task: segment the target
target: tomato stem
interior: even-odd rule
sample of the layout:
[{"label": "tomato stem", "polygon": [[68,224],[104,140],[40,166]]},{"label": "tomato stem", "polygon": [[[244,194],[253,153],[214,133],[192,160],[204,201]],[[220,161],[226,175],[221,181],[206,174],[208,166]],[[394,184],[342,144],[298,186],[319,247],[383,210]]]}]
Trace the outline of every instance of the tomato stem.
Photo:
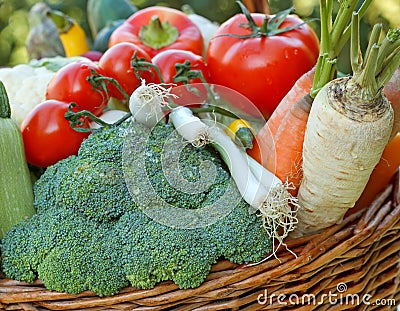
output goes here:
[{"label": "tomato stem", "polygon": [[199,79],[204,83],[206,84],[207,82],[204,77],[201,71],[193,69],[189,60],[187,60],[183,63],[176,63],[175,66],[176,69],[176,73],[173,78],[173,81],[177,83],[181,82],[185,84],[189,84],[190,80],[198,78]]},{"label": "tomato stem", "polygon": [[101,76],[94,78],[98,81],[106,81],[114,85],[121,93],[125,98],[125,99],[129,99],[129,95],[124,91],[120,85],[115,79],[108,77]]},{"label": "tomato stem", "polygon": [[175,66],[176,70],[176,74],[174,75],[173,80],[176,83],[182,83],[185,85],[189,92],[193,92],[199,95],[199,90],[194,87],[190,86],[190,80],[196,79],[196,78],[201,80],[201,81],[205,86],[207,90],[209,97],[214,97],[214,95],[211,91],[209,87],[208,83],[205,79],[201,70],[196,70],[192,68],[191,63],[188,59],[183,63],[176,63]]},{"label": "tomato stem", "polygon": [[71,128],[78,132],[92,132],[96,130],[91,128],[83,127],[88,119],[91,121],[96,123],[103,127],[119,126],[121,124],[131,117],[132,115],[129,111],[120,119],[113,123],[109,123],[104,121],[96,116],[88,110],[82,110],[75,113],[72,109],[78,106],[73,101],[69,106],[67,111],[64,116],[70,123]]},{"label": "tomato stem", "polygon": [[[127,95],[122,89],[117,81],[109,77],[104,76],[100,74],[95,70],[91,68],[91,75],[86,78],[86,79],[92,86],[93,90],[94,90],[100,93],[103,98],[103,102],[109,99],[108,89],[107,87],[108,83],[112,83],[120,90],[122,94]],[[106,98],[104,98],[104,93],[106,96]]]},{"label": "tomato stem", "polygon": [[141,80],[141,77],[140,72],[145,71],[150,72],[154,77],[154,73],[151,69],[152,67],[156,73],[161,83],[165,83],[159,68],[155,65],[144,58],[139,58],[137,57],[137,53],[136,51],[132,57],[132,58],[130,63],[132,68],[134,68],[136,77]]},{"label": "tomato stem", "polygon": [[251,33],[247,35],[237,35],[231,34],[219,35],[222,36],[229,36],[246,39],[247,38],[252,38],[266,36],[272,36],[287,32],[295,29],[300,27],[305,24],[315,20],[316,19],[310,19],[296,25],[288,27],[281,27],[282,24],[286,19],[289,14],[293,13],[294,9],[293,7],[279,12],[272,17],[266,14],[261,26],[258,26],[255,22],[251,14],[244,4],[239,1],[236,1],[240,7],[242,12],[245,16],[248,22],[248,24],[244,26],[250,29]]},{"label": "tomato stem", "polygon": [[97,120],[95,119],[101,120],[98,122],[105,122],[95,116],[90,112],[86,110],[84,110],[77,112],[72,111],[72,109],[77,107],[77,104],[73,102],[72,101],[69,105],[68,110],[64,115],[65,119],[69,121],[70,123],[70,127],[76,131],[79,132],[92,132],[92,129],[85,127],[84,128],[86,118],[88,117],[93,120]]},{"label": "tomato stem", "polygon": [[176,41],[179,36],[179,32],[176,27],[172,25],[167,21],[162,23],[158,16],[154,15],[150,20],[149,24],[142,26],[139,32],[139,36],[142,42],[146,45],[154,49],[159,49],[167,46],[171,44]]},{"label": "tomato stem", "polygon": [[242,12],[245,16],[248,22],[249,22],[248,26],[251,30],[252,34],[256,34],[259,32],[259,28],[252,17],[251,14],[244,4],[240,1],[236,1],[236,2],[239,6]]},{"label": "tomato stem", "polygon": [[[172,80],[177,83],[182,82],[187,88],[189,92],[193,92],[199,95],[198,89],[190,85],[190,80],[198,78],[200,79],[207,91],[208,99],[211,103],[215,104],[218,100],[216,94],[205,79],[201,70],[192,69],[190,61],[188,59],[183,63],[179,63],[175,64],[176,71],[177,71]],[[221,114],[226,115],[226,112]]]},{"label": "tomato stem", "polygon": [[132,113],[131,112],[127,112],[124,116],[112,124],[109,125],[112,126],[110,125],[114,126],[118,126],[120,125],[127,120],[132,117]]}]

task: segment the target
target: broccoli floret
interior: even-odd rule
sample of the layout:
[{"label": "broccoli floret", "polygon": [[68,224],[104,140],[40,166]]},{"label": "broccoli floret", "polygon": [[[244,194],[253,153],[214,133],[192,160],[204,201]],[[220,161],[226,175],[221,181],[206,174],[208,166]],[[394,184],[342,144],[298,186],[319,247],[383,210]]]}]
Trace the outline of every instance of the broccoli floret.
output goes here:
[{"label": "broccoli floret", "polygon": [[[270,249],[271,245],[270,239],[266,230],[263,229],[260,219],[249,209],[247,204],[244,201],[240,201],[230,214],[225,217],[218,222],[211,226],[211,230],[208,230],[209,238],[210,239],[214,238],[218,248],[225,258],[235,263],[242,263],[257,262],[266,256],[266,250]],[[216,240],[215,236],[219,236]]]},{"label": "broccoli floret", "polygon": [[128,210],[134,209],[136,206],[129,193],[124,182],[123,173],[122,169],[112,162],[97,161],[84,158],[79,163],[71,174],[64,176],[59,188],[55,194],[57,198],[57,203],[67,208],[73,209],[81,213],[87,217],[99,221],[110,221],[119,217]]},{"label": "broccoli floret", "polygon": [[48,289],[76,294],[85,290],[90,290],[97,293],[100,296],[108,296],[118,293],[121,289],[130,284],[125,276],[120,260],[116,260],[122,245],[115,245],[114,233],[110,226],[91,222],[86,219],[77,220],[76,226],[84,225],[86,227],[78,232],[74,231],[77,236],[68,238],[53,248],[43,260],[37,270],[38,276],[46,285]]},{"label": "broccoli floret", "polygon": [[[2,239],[2,247],[3,267],[4,271],[9,273],[19,280],[24,280],[31,281],[36,277],[35,273],[43,260],[53,248],[67,240],[74,236],[76,229],[77,221],[81,219],[77,217],[72,220],[73,214],[62,209],[54,209],[46,213],[37,214],[27,220],[15,225],[7,234],[7,238]],[[30,278],[21,277],[28,274]],[[79,227],[82,224],[78,223]]]},{"label": "broccoli floret", "polygon": [[88,217],[98,221],[110,221],[119,217],[128,210],[135,208],[135,203],[131,197],[124,181],[121,157],[123,146],[122,130],[127,128],[125,123],[124,126],[96,132],[83,142],[77,157],[73,156],[61,161],[50,167],[34,185],[34,204],[38,212],[58,206],[76,211]]},{"label": "broccoli floret", "polygon": [[119,234],[119,238],[126,241],[126,245],[122,256],[127,277],[133,286],[144,288],[151,288],[159,282],[166,280],[172,280],[182,288],[196,287],[202,283],[207,275],[213,263],[222,255],[212,243],[206,238],[208,233],[206,229],[178,229],[165,226],[158,223],[139,211],[128,213],[121,217],[115,229]]},{"label": "broccoli floret", "polygon": [[[192,288],[200,285],[207,276],[212,265],[220,258],[226,258],[238,264],[261,260],[271,249],[271,241],[259,218],[250,212],[249,206],[241,199],[227,169],[218,155],[212,148],[196,148],[191,145],[184,144],[171,125],[160,123],[151,132],[139,124],[127,122],[119,126],[101,129],[89,136],[82,145],[77,156],[72,156],[48,168],[34,186],[36,215],[14,226],[2,240],[2,267],[7,277],[31,283],[38,276],[48,289],[76,294],[85,290],[92,290],[101,296],[112,295],[129,284],[139,288],[151,288],[161,281],[172,280],[181,288]],[[136,197],[134,189],[128,180],[130,176],[125,159],[133,156],[130,169],[135,170],[144,167],[147,178],[150,183],[156,198]],[[202,221],[200,225],[180,225],[182,214]],[[224,203],[230,207],[221,214],[217,207],[223,197],[230,198]],[[130,146],[128,136],[132,134],[137,148],[125,153]],[[189,187],[194,185],[205,187],[200,191]],[[174,206],[177,210],[170,214],[169,206]],[[165,205],[153,206],[155,202],[165,202]],[[180,188],[175,185],[186,185],[190,188]],[[141,187],[141,179],[136,186]],[[201,169],[201,165],[210,169]]]},{"label": "broccoli floret", "polygon": [[78,164],[79,164],[79,160],[74,156],[69,157],[60,161],[53,165],[48,167],[45,172],[34,184],[34,205],[36,209],[37,213],[46,212],[47,210],[57,206],[57,194],[61,188],[61,184],[64,180],[64,176],[69,176]]},{"label": "broccoli floret", "polygon": [[78,152],[78,157],[81,159],[87,159],[91,160],[96,159],[100,159],[103,161],[107,161],[112,162],[117,165],[122,166],[121,156],[129,124],[130,123],[126,122],[117,127],[112,127],[105,130],[100,130],[92,133],[88,139],[84,140]]},{"label": "broccoli floret", "polygon": [[[147,143],[145,152],[152,155],[146,158],[146,171],[153,186],[158,195],[168,203],[182,208],[193,209],[201,208],[212,203],[220,197],[218,194],[223,193],[227,186],[230,176],[224,163],[212,147],[198,148],[194,153],[192,145],[183,142],[171,124],[161,126],[160,124],[153,129]],[[201,167],[205,173],[213,168],[218,172],[211,176],[201,176]],[[199,187],[206,188],[206,185],[199,183],[203,182],[211,184],[206,191],[198,191]],[[171,187],[169,182],[176,182],[182,188]],[[184,168],[178,165],[183,162]],[[218,193],[210,195],[214,191]]]},{"label": "broccoli floret", "polygon": [[262,229],[259,220],[256,215],[250,214],[250,210],[245,208],[245,204],[241,204],[232,210],[228,216],[218,222],[202,228],[190,229],[180,229],[164,226],[151,219],[139,211],[130,212],[121,217],[115,229],[119,233],[121,241],[126,241],[126,246],[122,257],[127,276],[132,285],[141,288],[151,288],[160,281],[167,280],[172,280],[182,288],[192,288],[200,285],[208,275],[211,267],[219,258],[224,257],[236,263],[247,263],[260,260],[265,256],[271,246],[269,238],[266,231]]},{"label": "broccoli floret", "polygon": [[118,245],[114,245],[113,230],[114,223],[95,222],[68,209],[55,208],[45,213],[37,214],[26,221],[16,225],[8,232],[9,237],[2,240],[3,271],[12,278],[23,281],[32,282],[37,276],[45,283],[47,288],[51,290],[62,291],[75,294],[88,289],[96,292],[100,295],[111,295],[116,293],[128,283],[124,275],[121,263],[113,253],[122,251]]},{"label": "broccoli floret", "polygon": [[[31,251],[32,245],[29,237],[36,228],[35,223],[32,219],[37,219],[37,215],[35,215],[28,221],[23,221],[20,223],[13,226],[1,241],[2,259],[2,271],[11,278],[21,281],[32,282],[37,278],[36,270],[32,267],[36,265],[31,255]],[[42,251],[45,252],[45,246]],[[42,256],[38,253],[38,257]]]}]

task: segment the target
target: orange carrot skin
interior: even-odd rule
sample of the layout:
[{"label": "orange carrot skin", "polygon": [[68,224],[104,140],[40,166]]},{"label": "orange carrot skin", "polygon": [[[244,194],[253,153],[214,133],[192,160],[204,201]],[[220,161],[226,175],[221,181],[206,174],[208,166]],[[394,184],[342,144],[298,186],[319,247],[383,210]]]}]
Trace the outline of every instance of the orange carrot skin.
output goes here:
[{"label": "orange carrot skin", "polygon": [[307,123],[313,99],[312,99],[308,93],[295,103],[287,113],[280,125],[274,139],[274,152],[267,157],[265,167],[276,175],[281,181],[290,183],[296,188],[290,191],[292,195],[296,196],[302,177],[302,154],[304,137]]},{"label": "orange carrot skin", "polygon": [[361,196],[356,203],[354,207],[349,210],[347,214],[351,214],[365,207],[370,205],[377,195],[384,190],[391,180],[397,171],[400,165],[400,132],[395,137],[391,139],[385,148],[383,152],[382,156],[380,160],[373,171],[365,188]]},{"label": "orange carrot skin", "polygon": [[311,70],[302,75],[296,82],[292,88],[282,100],[281,102],[274,111],[270,118],[268,119],[267,123],[273,135],[275,135],[279,126],[287,113],[295,103],[299,101],[302,97],[310,93],[313,83],[314,76],[315,70],[315,65]]},{"label": "orange carrot skin", "polygon": [[[266,166],[266,161],[273,149],[272,146],[273,139],[272,134],[267,126],[264,126],[260,131],[255,137],[253,140],[253,147],[250,149],[246,149],[247,154],[253,158],[264,167]],[[259,134],[262,132],[262,135]]]},{"label": "orange carrot skin", "polygon": [[394,123],[391,137],[394,137],[400,130],[400,66],[395,72],[391,79],[388,81],[383,90],[384,95],[386,96],[391,103],[392,107],[394,111]]},{"label": "orange carrot skin", "polygon": [[265,166],[266,160],[269,155],[274,152],[274,144],[275,136],[282,121],[293,105],[310,92],[313,82],[315,70],[315,65],[311,70],[303,74],[296,82],[289,92],[288,92],[274,111],[261,130],[256,134],[254,145],[252,149],[248,149],[248,154],[260,163]]}]

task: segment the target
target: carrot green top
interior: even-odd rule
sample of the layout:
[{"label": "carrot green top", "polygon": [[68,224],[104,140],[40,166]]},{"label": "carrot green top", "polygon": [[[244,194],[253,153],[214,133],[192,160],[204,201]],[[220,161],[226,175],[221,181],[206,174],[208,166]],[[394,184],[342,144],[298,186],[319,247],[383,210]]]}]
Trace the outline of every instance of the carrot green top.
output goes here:
[{"label": "carrot green top", "polygon": [[353,17],[351,32],[350,50],[353,75],[351,82],[357,84],[361,90],[361,99],[366,102],[373,101],[380,93],[385,84],[388,82],[400,64],[400,28],[392,29],[389,30],[383,40],[379,42],[382,31],[382,25],[378,24],[374,25],[364,57],[361,54],[359,42],[359,16],[355,13]]},{"label": "carrot green top", "polygon": [[[357,0],[339,0],[340,7],[336,16],[333,22],[333,0],[320,0],[320,19],[321,27],[320,50],[320,55],[317,62],[313,85],[310,94],[313,99],[323,86],[334,78],[336,70],[337,57],[350,36],[351,30],[351,17],[359,1]],[[360,18],[364,15],[372,0],[364,0],[357,12]]]}]

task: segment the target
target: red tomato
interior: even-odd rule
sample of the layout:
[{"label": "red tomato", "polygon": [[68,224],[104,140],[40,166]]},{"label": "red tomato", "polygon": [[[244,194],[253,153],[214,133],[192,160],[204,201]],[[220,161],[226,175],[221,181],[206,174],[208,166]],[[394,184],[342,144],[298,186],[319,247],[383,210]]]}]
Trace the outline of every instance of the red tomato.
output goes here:
[{"label": "red tomato", "polygon": [[[316,63],[319,53],[319,41],[313,30],[305,24],[294,29],[277,34],[265,35],[256,34],[251,37],[243,38],[222,35],[229,34],[243,36],[252,34],[252,30],[244,14],[238,14],[225,21],[216,32],[209,44],[206,57],[210,74],[211,83],[222,85],[233,89],[243,94],[258,108],[265,118],[269,117],[284,96],[290,89],[301,75],[311,69]],[[297,15],[287,15],[278,29],[290,27],[304,23]],[[258,32],[266,17],[269,21],[273,16],[266,15],[259,13],[250,14],[258,27]],[[269,25],[270,30],[275,25]]]},{"label": "red tomato", "polygon": [[[165,50],[155,55],[152,59],[153,64],[159,67],[160,71],[165,83],[174,83],[178,85],[183,85],[183,82],[178,82],[174,80],[174,76],[175,76],[177,72],[176,68],[176,64],[183,64],[187,61],[191,62],[190,63],[190,69],[195,70],[200,70],[205,80],[208,81],[209,77],[208,69],[202,56],[189,51],[174,49],[168,49],[170,50]],[[189,83],[203,83],[201,79],[197,78],[189,79]]]},{"label": "red tomato", "polygon": [[[134,44],[127,42],[121,42],[109,48],[99,60],[99,66],[105,73],[109,77],[115,79],[126,93],[130,96],[132,93],[141,83],[140,79],[138,79],[135,73],[135,69],[131,65],[131,61],[134,55],[139,59],[143,59],[151,64],[151,58],[144,50]],[[148,83],[150,82],[159,83],[159,79],[154,69],[151,72],[147,71],[141,71],[139,76]],[[110,96],[120,99],[124,99],[123,95],[111,82],[109,85],[110,92]]]},{"label": "red tomato", "polygon": [[209,80],[209,75],[207,67],[203,57],[197,54],[195,54],[189,51],[173,49],[169,49],[161,52],[154,56],[152,60],[153,64],[157,66],[160,71],[165,83],[170,84],[175,84],[176,86],[171,89],[171,93],[172,93],[178,96],[174,101],[176,104],[185,105],[202,102],[207,98],[207,91],[203,84],[203,81],[199,78],[189,79],[187,82],[195,88],[195,92],[190,92],[184,84],[184,82],[177,81],[174,78],[177,73],[176,65],[182,65],[186,62],[189,62],[190,70],[199,70],[207,83]]},{"label": "red tomato", "polygon": [[38,105],[26,116],[21,125],[21,130],[23,139],[27,162],[35,166],[42,167],[47,167],[69,156],[77,153],[82,142],[89,134],[78,132],[71,128],[68,120],[65,119],[64,115],[68,110],[69,104],[58,100],[46,100]]},{"label": "red tomato", "polygon": [[76,102],[78,110],[86,110],[90,111],[96,115],[100,115],[107,104],[109,99],[106,90],[99,88],[95,89],[91,83],[87,79],[92,76],[92,69],[98,74],[103,75],[103,73],[95,62],[87,61],[81,61],[79,62],[73,62],[61,68],[53,77],[48,84],[46,94],[46,99],[53,99],[70,103],[71,102]]},{"label": "red tomato", "polygon": [[148,53],[152,57],[163,50],[170,49],[179,49],[191,51],[196,54],[202,55],[204,44],[200,29],[182,12],[172,8],[157,6],[152,6],[138,11],[130,16],[124,23],[114,30],[109,41],[109,47],[121,42],[130,42],[136,44]]}]

